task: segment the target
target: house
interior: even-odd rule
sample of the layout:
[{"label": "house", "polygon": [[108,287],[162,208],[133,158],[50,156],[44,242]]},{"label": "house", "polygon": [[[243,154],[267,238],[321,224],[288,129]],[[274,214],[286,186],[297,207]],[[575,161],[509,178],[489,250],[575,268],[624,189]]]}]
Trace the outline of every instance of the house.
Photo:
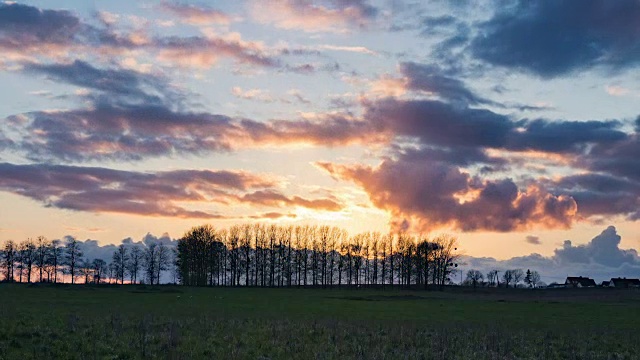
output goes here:
[{"label": "house", "polygon": [[593,279],[586,277],[578,276],[580,277],[567,277],[566,281],[565,282],[566,287],[580,287],[578,288],[587,287],[595,287],[596,285],[595,281]]},{"label": "house", "polygon": [[610,285],[610,281],[604,281],[601,283],[601,287],[609,287]]},{"label": "house", "polygon": [[640,279],[634,278],[612,278],[609,282],[609,287],[621,288],[625,288],[640,287]]}]

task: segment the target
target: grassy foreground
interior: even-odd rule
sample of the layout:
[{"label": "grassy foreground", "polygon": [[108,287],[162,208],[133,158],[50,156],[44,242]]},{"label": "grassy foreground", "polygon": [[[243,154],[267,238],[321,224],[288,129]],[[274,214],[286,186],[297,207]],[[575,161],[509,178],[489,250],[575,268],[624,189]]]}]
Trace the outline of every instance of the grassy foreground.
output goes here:
[{"label": "grassy foreground", "polygon": [[343,290],[150,287],[136,286],[51,286],[0,284],[0,359],[129,359],[142,358],[175,359],[207,358],[218,359],[342,359],[347,358],[380,359],[640,359],[640,291],[620,291],[605,289],[532,291],[528,290],[457,291]]}]

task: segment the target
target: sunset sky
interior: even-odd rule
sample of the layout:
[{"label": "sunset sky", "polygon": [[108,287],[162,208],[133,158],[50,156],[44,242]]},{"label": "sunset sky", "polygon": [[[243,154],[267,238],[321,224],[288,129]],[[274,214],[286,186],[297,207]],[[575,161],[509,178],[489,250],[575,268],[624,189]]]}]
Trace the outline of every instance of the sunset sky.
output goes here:
[{"label": "sunset sky", "polygon": [[640,0],[507,1],[292,0],[190,1],[25,1],[0,3],[0,238],[0,242],[44,235],[51,239],[73,236],[100,248],[130,238],[138,241],[149,235],[177,238],[192,226],[208,223],[224,228],[236,223],[321,224],[343,227],[351,233],[402,229],[427,235],[455,234],[466,257],[461,268],[520,267],[538,269],[546,282],[563,281],[565,275],[592,275],[600,280],[615,275],[640,276],[640,216]]}]

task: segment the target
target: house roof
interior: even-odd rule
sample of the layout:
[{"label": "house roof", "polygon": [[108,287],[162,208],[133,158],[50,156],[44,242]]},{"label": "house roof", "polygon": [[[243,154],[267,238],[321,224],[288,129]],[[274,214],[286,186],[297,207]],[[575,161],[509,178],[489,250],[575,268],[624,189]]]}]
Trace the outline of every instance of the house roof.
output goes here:
[{"label": "house roof", "polygon": [[596,286],[596,284],[594,280],[590,278],[586,277],[578,276],[580,277],[567,277],[565,283],[575,284],[579,284],[584,287],[591,286]]},{"label": "house roof", "polygon": [[612,278],[611,281],[615,286],[640,286],[640,279],[634,278]]}]

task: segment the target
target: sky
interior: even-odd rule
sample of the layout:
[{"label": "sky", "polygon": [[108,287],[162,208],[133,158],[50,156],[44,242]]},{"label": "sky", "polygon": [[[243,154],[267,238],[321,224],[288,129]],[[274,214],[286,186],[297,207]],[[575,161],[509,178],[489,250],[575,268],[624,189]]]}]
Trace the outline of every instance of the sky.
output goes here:
[{"label": "sky", "polygon": [[460,268],[538,268],[546,282],[561,281],[568,275],[589,275],[601,280],[616,275],[638,277],[640,271],[640,70],[640,0],[564,0],[542,2],[349,0],[115,1],[25,1],[0,3],[0,195],[0,240],[21,240],[42,235],[52,239],[74,236],[98,251],[126,241],[179,238],[190,227],[206,223],[222,228],[238,223],[319,224],[342,227],[350,232],[403,230],[428,236],[445,233],[457,236],[464,256]]}]

